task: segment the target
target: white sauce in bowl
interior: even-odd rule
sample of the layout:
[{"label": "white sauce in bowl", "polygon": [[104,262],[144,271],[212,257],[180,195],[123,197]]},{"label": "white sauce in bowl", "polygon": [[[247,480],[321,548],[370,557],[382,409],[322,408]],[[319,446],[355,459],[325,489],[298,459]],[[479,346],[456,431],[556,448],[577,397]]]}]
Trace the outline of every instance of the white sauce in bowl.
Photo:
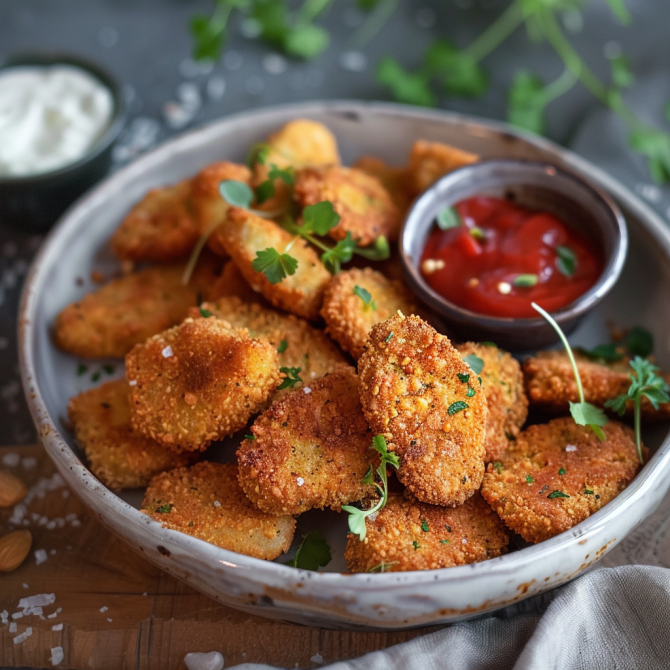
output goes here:
[{"label": "white sauce in bowl", "polygon": [[0,70],[0,176],[27,176],[56,170],[83,157],[108,127],[112,117],[114,104],[110,90],[92,75],[80,68],[69,65],[37,66],[11,66]]}]

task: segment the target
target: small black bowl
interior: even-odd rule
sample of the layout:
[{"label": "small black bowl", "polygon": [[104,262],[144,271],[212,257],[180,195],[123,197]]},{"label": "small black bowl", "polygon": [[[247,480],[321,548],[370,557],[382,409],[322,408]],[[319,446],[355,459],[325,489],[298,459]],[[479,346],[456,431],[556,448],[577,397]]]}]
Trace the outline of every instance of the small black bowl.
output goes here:
[{"label": "small black bowl", "polygon": [[84,70],[100,81],[112,94],[114,105],[111,121],[105,131],[86,154],[76,161],[55,170],[34,175],[10,176],[0,176],[0,224],[6,224],[32,231],[44,231],[54,224],[62,212],[85,191],[107,174],[111,163],[112,146],[122,130],[125,119],[125,106],[122,90],[115,78],[97,64],[79,56],[57,52],[39,52],[13,55],[0,59],[0,69],[29,65],[45,66],[56,65],[70,65]]},{"label": "small black bowl", "polygon": [[555,344],[559,339],[551,325],[544,318],[504,318],[479,314],[452,303],[433,290],[424,279],[419,269],[420,259],[437,214],[443,208],[475,195],[485,195],[511,199],[521,205],[550,212],[594,241],[603,252],[605,264],[602,274],[591,288],[572,303],[552,314],[566,334],[572,332],[584,316],[599,303],[615,284],[622,271],[628,248],[628,235],[624,217],[615,202],[602,190],[571,172],[548,163],[511,159],[498,159],[475,163],[451,172],[433,185],[416,201],[408,215],[401,236],[400,255],[408,280],[418,297],[444,319],[456,337],[462,340],[486,340],[512,351],[536,350]]}]

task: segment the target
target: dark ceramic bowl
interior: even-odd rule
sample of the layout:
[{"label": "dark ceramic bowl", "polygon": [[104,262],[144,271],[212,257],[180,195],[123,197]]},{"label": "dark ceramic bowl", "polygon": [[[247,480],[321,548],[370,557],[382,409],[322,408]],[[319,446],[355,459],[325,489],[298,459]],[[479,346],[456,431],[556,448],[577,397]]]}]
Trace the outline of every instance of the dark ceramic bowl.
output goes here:
[{"label": "dark ceramic bowl", "polygon": [[603,253],[605,265],[602,273],[593,287],[568,306],[552,314],[566,334],[574,330],[583,316],[600,302],[620,277],[628,249],[628,233],[622,213],[609,196],[577,175],[544,162],[499,159],[479,162],[454,171],[435,183],[415,203],[409,213],[401,237],[401,258],[410,283],[420,299],[441,316],[450,327],[454,336],[461,340],[487,340],[513,352],[543,348],[558,342],[558,337],[550,324],[542,318],[503,318],[479,314],[454,304],[435,292],[422,277],[419,268],[420,258],[439,211],[469,197],[483,195],[505,198],[527,207],[548,211],[592,240]]},{"label": "dark ceramic bowl", "polygon": [[78,67],[98,79],[112,94],[114,105],[111,121],[105,131],[86,154],[76,161],[50,172],[21,176],[0,176],[0,224],[7,224],[33,231],[45,230],[51,226],[69,205],[73,203],[81,194],[107,174],[111,161],[112,146],[122,130],[125,117],[125,107],[121,87],[112,75],[95,63],[79,56],[56,52],[46,52],[9,56],[0,60],[0,69],[28,65],[46,66],[63,64]]}]

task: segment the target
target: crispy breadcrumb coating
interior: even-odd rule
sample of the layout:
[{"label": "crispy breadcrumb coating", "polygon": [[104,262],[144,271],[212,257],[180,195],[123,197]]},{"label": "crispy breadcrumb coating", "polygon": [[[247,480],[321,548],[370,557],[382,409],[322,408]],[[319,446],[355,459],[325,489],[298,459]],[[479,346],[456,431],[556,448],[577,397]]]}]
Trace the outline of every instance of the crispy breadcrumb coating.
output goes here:
[{"label": "crispy breadcrumb coating", "polygon": [[65,307],[56,317],[53,331],[54,343],[61,349],[76,356],[87,358],[123,358],[134,345],[143,342],[149,337],[181,322],[186,316],[190,308],[198,303],[198,296],[212,298],[219,297],[211,292],[217,283],[217,274],[209,259],[203,258],[187,286],[182,285],[183,265],[158,266],[123,276],[86,295],[80,300]]},{"label": "crispy breadcrumb coating", "polygon": [[[208,313],[224,320],[236,328],[246,328],[252,337],[265,339],[278,351],[279,367],[300,368],[300,377],[308,385],[314,380],[336,370],[340,366],[348,366],[347,359],[332,341],[322,332],[310,326],[308,322],[293,315],[281,313],[257,303],[245,303],[235,297],[221,299],[212,303],[203,303],[201,308],[192,308],[190,315],[196,318]],[[303,382],[298,382],[293,388],[301,387]],[[286,392],[277,391],[273,397]]]},{"label": "crispy breadcrumb coating", "polygon": [[[569,402],[580,402],[573,371],[567,354],[563,351],[545,351],[523,361],[523,370],[527,392],[531,405],[552,413],[563,414],[569,412]],[[585,401],[604,408],[606,401],[626,393],[630,387],[632,370],[628,358],[609,364],[593,361],[578,352],[574,353],[583,388]],[[646,421],[658,421],[670,419],[670,403],[661,403],[657,412],[647,398],[643,397],[641,404],[642,417]],[[632,401],[627,401],[626,414],[632,417],[634,405]],[[670,383],[670,374],[663,377]]]},{"label": "crispy breadcrumb coating", "polygon": [[[460,505],[480,487],[484,471],[486,425],[488,413],[485,395],[472,371],[446,337],[439,334],[419,317],[399,315],[372,327],[364,353],[358,363],[361,386],[361,397],[364,413],[374,433],[382,433],[399,457],[398,478],[418,500],[438,505],[453,506]],[[461,381],[460,376],[469,376],[470,383]]]},{"label": "crispy breadcrumb coating", "polygon": [[481,376],[489,410],[487,424],[486,461],[494,461],[499,459],[507,448],[510,440],[515,439],[526,420],[528,412],[528,401],[524,390],[523,377],[519,363],[508,353],[495,347],[469,342],[456,346],[462,357],[474,355],[480,358],[484,363]]},{"label": "crispy breadcrumb coating", "polygon": [[[362,355],[369,332],[374,325],[386,320],[400,311],[405,314],[416,314],[417,308],[412,294],[400,281],[391,281],[378,272],[368,267],[363,269],[353,269],[341,272],[333,276],[325,292],[321,314],[327,325],[326,332],[357,360]],[[369,305],[355,292],[356,287],[366,290],[372,296]]]},{"label": "crispy breadcrumb coating", "polygon": [[[251,171],[245,166],[226,161],[209,164],[193,178],[191,190],[193,209],[198,226],[199,234],[202,235],[224,220],[230,206],[220,193],[219,186],[222,181],[233,180],[248,184],[251,182]],[[208,246],[216,253],[224,257],[228,255],[215,236],[210,235],[208,239]]]},{"label": "crispy breadcrumb coating", "polygon": [[425,140],[417,140],[412,147],[409,158],[409,170],[415,193],[422,193],[440,178],[453,170],[478,161],[480,157],[443,143],[435,142],[429,142]]},{"label": "crispy breadcrumb coating", "polygon": [[602,443],[589,427],[578,426],[569,416],[552,420],[549,424],[530,426],[518,436],[498,462],[488,464],[481,493],[508,527],[519,534],[527,541],[536,543],[554,536],[578,524],[615,497],[631,482],[640,468],[633,431],[615,420],[602,427],[607,439]]},{"label": "crispy breadcrumb coating", "polygon": [[253,290],[233,261],[229,260],[225,265],[218,278],[208,291],[208,295],[216,298],[227,297],[235,297],[239,299],[243,302],[257,302],[264,305],[269,306],[264,297],[259,293]]},{"label": "crispy breadcrumb coating", "polygon": [[178,261],[187,259],[200,235],[199,228],[193,209],[190,180],[184,180],[175,185],[150,190],[144,198],[130,210],[110,240],[111,248],[120,259],[130,261],[144,261],[165,263]]},{"label": "crispy breadcrumb coating", "polygon": [[161,474],[154,478],[146,491],[141,511],[167,528],[187,534],[228,550],[261,559],[272,560],[288,550],[291,544],[295,529],[295,519],[289,516],[269,516],[258,510],[245,496],[237,480],[237,465],[202,462],[190,468],[180,468]]},{"label": "crispy breadcrumb coating", "polygon": [[[252,288],[260,292],[275,306],[310,320],[317,320],[325,289],[330,277],[315,250],[302,239],[297,239],[275,223],[244,209],[231,207],[223,224],[214,234],[222,244]],[[253,269],[252,264],[256,257],[256,253],[272,247],[282,255],[288,247],[290,255],[299,262],[295,274],[285,277],[279,283],[271,284],[262,272]]]},{"label": "crispy breadcrumb coating", "polygon": [[261,408],[280,382],[277,350],[266,340],[253,339],[246,330],[233,328],[222,320],[209,318],[195,320],[187,319],[180,325],[151,338],[144,344],[136,345],[126,357],[126,376],[131,387],[131,416],[133,429],[177,451],[203,450],[212,442],[243,428],[251,416]]},{"label": "crispy breadcrumb coating", "polygon": [[314,205],[323,201],[330,201],[342,220],[327,233],[335,240],[343,240],[348,232],[363,247],[370,245],[379,237],[383,235],[390,239],[397,239],[402,220],[400,212],[388,192],[377,178],[360,170],[336,166],[319,168],[305,168],[298,172],[295,185],[295,198],[302,207]]},{"label": "crispy breadcrumb coating", "polygon": [[133,432],[130,423],[129,387],[125,379],[118,379],[81,393],[69,400],[68,413],[77,441],[84,451],[92,473],[108,488],[115,490],[147,486],[152,477],[163,471],[186,465],[192,460],[190,455],[179,455],[166,449],[153,440]]},{"label": "crispy breadcrumb coating", "polygon": [[300,514],[312,508],[330,508],[339,511],[341,505],[357,501],[372,493],[372,487],[361,483],[370,465],[372,435],[361,410],[357,378],[353,368],[346,368],[315,381],[300,389],[292,391],[257,418],[250,431],[256,439],[244,439],[238,451],[239,481],[249,499],[265,512],[272,514]]},{"label": "crispy breadcrumb coating", "polygon": [[477,492],[462,505],[454,508],[439,507],[405,499],[400,496],[391,496],[386,505],[374,518],[366,517],[366,538],[361,542],[357,535],[349,534],[345,555],[348,568],[352,572],[393,572],[436,569],[480,562],[506,553],[509,539],[505,526]]}]

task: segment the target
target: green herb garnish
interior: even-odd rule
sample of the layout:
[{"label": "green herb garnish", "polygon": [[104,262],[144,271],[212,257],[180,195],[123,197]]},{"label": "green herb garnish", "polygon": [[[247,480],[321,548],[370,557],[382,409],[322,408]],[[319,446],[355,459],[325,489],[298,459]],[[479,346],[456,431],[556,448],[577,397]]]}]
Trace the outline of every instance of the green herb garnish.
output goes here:
[{"label": "green herb garnish", "polygon": [[473,397],[476,393],[475,389],[471,387],[469,387],[467,392],[466,395],[468,397]]},{"label": "green herb garnish", "polygon": [[284,373],[286,376],[282,382],[277,388],[277,390],[282,390],[288,388],[293,388],[295,384],[303,381],[299,375],[301,371],[301,367],[281,367],[280,372]]},{"label": "green herb garnish", "polygon": [[378,502],[368,509],[361,509],[348,505],[342,506],[342,510],[348,512],[348,523],[350,531],[354,534],[358,536],[361,541],[365,539],[366,535],[366,525],[365,520],[368,516],[381,510],[386,504],[388,496],[387,465],[397,469],[399,465],[399,460],[396,454],[389,452],[386,441],[383,435],[376,435],[373,439],[372,445],[375,450],[380,455],[380,462],[376,470],[377,477],[381,483],[374,482],[374,486],[379,497]]},{"label": "green herb garnish", "polygon": [[169,503],[161,505],[155,509],[156,512],[162,514],[166,514],[170,513],[171,509],[172,509],[173,505]]},{"label": "green herb garnish", "polygon": [[421,528],[423,532],[429,532],[429,527],[428,523],[424,518],[421,523]]},{"label": "green herb garnish", "polygon": [[281,353],[285,352],[288,346],[288,344],[287,340],[283,339],[284,340],[281,340],[279,345],[277,348],[277,352],[281,354]]},{"label": "green herb garnish", "polygon": [[496,461],[496,462],[493,463],[493,467],[499,475],[500,474],[501,474],[503,467],[501,462]]},{"label": "green herb garnish", "polygon": [[584,494],[589,495],[593,495],[594,493],[594,491],[587,488],[584,489]]},{"label": "green herb garnish", "polygon": [[631,329],[626,338],[625,345],[631,356],[638,356],[644,358],[649,357],[653,352],[654,346],[653,335],[647,330],[641,327],[637,326]]},{"label": "green herb garnish", "polygon": [[571,497],[567,494],[558,490],[555,490],[546,497],[550,499],[563,498],[569,498]]},{"label": "green herb garnish", "polygon": [[561,475],[565,475],[566,473],[566,472],[565,468],[561,467],[558,471],[558,474]]},{"label": "green herb garnish", "polygon": [[419,547],[420,549],[420,545],[418,541],[416,540],[413,541],[413,545],[415,552]]},{"label": "green herb garnish", "polygon": [[101,376],[101,375],[100,371],[97,371],[92,374],[91,379],[92,382],[97,382],[100,380]]},{"label": "green herb garnish", "polygon": [[455,207],[445,207],[436,215],[436,223],[441,230],[445,230],[460,227],[463,223],[460,215],[458,211]]},{"label": "green herb garnish", "polygon": [[564,346],[571,364],[576,383],[580,401],[579,403],[570,402],[570,412],[576,424],[589,427],[601,441],[605,441],[605,435],[602,429],[609,421],[603,410],[585,401],[583,389],[580,376],[572,350],[563,331],[554,319],[545,310],[535,303],[531,303],[532,307],[542,315],[550,324],[556,332]]},{"label": "green herb garnish", "polygon": [[387,345],[392,338],[394,334],[392,330],[385,339],[385,342]]},{"label": "green herb garnish", "polygon": [[232,180],[224,180],[219,185],[219,191],[222,198],[231,205],[249,210],[254,197],[253,191],[249,186],[243,182]]},{"label": "green herb garnish", "polygon": [[252,262],[252,268],[257,272],[263,273],[271,284],[275,284],[279,283],[288,276],[294,275],[298,266],[298,261],[287,253],[280,254],[275,248],[266,248],[265,250],[256,252],[256,258]]},{"label": "green herb garnish", "polygon": [[77,368],[77,376],[81,376],[85,374],[88,370],[87,366],[83,364],[79,364]]},{"label": "green herb garnish", "polygon": [[213,316],[212,312],[200,306],[199,310],[200,314],[203,318],[207,318]]},{"label": "green herb garnish", "polygon": [[377,572],[383,573],[389,571],[387,568],[398,563],[398,561],[385,562],[383,559],[381,563],[369,569],[368,572]]},{"label": "green herb garnish", "polygon": [[476,375],[480,375],[484,367],[484,360],[474,354],[470,354],[463,358],[464,362],[469,365],[469,366]]},{"label": "green herb garnish", "polygon": [[256,436],[253,434],[245,434],[244,439],[247,440],[252,441],[256,440]]},{"label": "green herb garnish", "polygon": [[312,571],[318,571],[319,567],[324,567],[329,564],[332,559],[331,551],[323,535],[317,531],[313,531],[304,536],[296,551],[294,558],[284,564],[292,567]]},{"label": "green herb garnish", "polygon": [[577,261],[576,253],[570,247],[564,246],[557,246],[555,249],[557,255],[556,262],[556,266],[560,273],[567,277],[572,277],[575,272]]},{"label": "green herb garnish", "polygon": [[353,289],[353,293],[361,299],[366,307],[370,307],[373,311],[376,310],[376,305],[374,300],[373,302],[370,292],[364,288],[357,285],[355,285]]},{"label": "green herb garnish", "polygon": [[525,478],[526,483],[531,484],[535,481],[531,475],[527,475]]},{"label": "green herb garnish", "polygon": [[446,539],[444,539],[439,541],[440,544],[445,544],[445,545],[450,543],[450,540]]},{"label": "green herb garnish", "polygon": [[538,282],[538,276],[535,274],[521,274],[517,275],[513,281],[514,286],[519,287],[530,287],[535,286]]},{"label": "green herb garnish", "polygon": [[582,354],[593,360],[600,360],[608,362],[615,362],[623,358],[623,354],[617,350],[617,346],[613,343],[608,343],[599,345],[589,350],[581,348],[579,350]]},{"label": "green herb garnish", "polygon": [[457,373],[458,380],[465,384],[469,382],[470,375],[469,374],[465,374]]},{"label": "green herb garnish", "polygon": [[467,403],[463,401],[456,401],[449,406],[447,411],[450,416],[452,416],[460,411],[467,409],[469,407]]}]

